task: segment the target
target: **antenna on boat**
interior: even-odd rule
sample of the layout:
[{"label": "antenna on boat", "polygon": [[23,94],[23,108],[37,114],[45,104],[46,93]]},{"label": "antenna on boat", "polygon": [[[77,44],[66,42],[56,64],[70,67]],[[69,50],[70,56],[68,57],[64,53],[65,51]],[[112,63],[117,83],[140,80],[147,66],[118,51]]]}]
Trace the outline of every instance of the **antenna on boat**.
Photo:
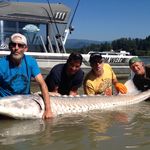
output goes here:
[{"label": "antenna on boat", "polygon": [[[54,38],[54,40],[58,42],[56,42],[56,46],[59,52],[60,52],[60,48],[61,49],[66,53],[66,52],[63,41],[62,42],[62,37],[59,31],[55,18],[52,10],[51,5],[49,1],[50,0],[47,0],[48,5],[52,16],[53,21],[54,19],[54,24],[57,31],[57,34]],[[49,17],[51,20],[50,14]],[[61,41],[57,41],[58,39]]]},{"label": "antenna on boat", "polygon": [[78,0],[78,1],[73,14],[69,25],[70,33],[70,35],[72,30],[73,32],[74,28],[72,27],[72,23],[76,13],[78,7],[80,2],[80,0]]},{"label": "antenna on boat", "polygon": [[55,18],[52,10],[51,5],[49,1],[50,0],[47,0],[48,4],[52,17],[52,18],[54,21],[54,22],[58,35],[61,36],[57,25],[55,21]]},{"label": "antenna on boat", "polygon": [[65,44],[69,34],[71,34],[74,29],[74,27],[72,25],[73,20],[75,16],[76,12],[80,2],[80,0],[78,0],[77,4],[74,11],[71,19],[69,25],[68,23],[68,28],[66,29],[66,33],[65,37],[63,41],[64,46]]}]

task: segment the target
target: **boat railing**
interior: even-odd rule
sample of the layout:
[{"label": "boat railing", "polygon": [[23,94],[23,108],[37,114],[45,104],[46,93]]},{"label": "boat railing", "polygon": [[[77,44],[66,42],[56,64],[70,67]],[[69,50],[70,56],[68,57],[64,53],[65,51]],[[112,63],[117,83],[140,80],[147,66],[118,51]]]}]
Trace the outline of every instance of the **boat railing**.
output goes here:
[{"label": "boat railing", "polygon": [[110,56],[115,55],[116,55],[119,56],[117,55],[122,56],[130,56],[131,55],[130,52],[122,51],[117,52],[115,51],[101,51],[103,52],[95,51],[91,51],[87,53],[89,54],[96,53],[100,53],[102,55],[112,55]]},{"label": "boat railing", "polygon": [[42,36],[41,35],[39,36],[42,43],[42,45],[44,49],[45,52],[47,53],[48,52],[43,40]]},{"label": "boat railing", "polygon": [[48,41],[49,45],[50,52],[54,53],[54,51],[50,37],[51,36],[47,36]]}]

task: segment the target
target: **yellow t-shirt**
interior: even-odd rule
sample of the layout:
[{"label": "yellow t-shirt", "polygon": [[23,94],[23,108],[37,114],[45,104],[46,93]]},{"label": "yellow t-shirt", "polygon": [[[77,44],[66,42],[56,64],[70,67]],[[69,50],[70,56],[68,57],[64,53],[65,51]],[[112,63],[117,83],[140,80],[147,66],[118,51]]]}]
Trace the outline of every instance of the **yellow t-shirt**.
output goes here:
[{"label": "yellow t-shirt", "polygon": [[116,76],[113,71],[110,65],[104,63],[103,66],[104,71],[102,75],[100,77],[96,77],[93,72],[94,71],[90,71],[86,76],[84,82],[84,93],[88,95],[94,95],[98,94],[107,95],[112,95],[112,80],[117,78],[116,77]]}]

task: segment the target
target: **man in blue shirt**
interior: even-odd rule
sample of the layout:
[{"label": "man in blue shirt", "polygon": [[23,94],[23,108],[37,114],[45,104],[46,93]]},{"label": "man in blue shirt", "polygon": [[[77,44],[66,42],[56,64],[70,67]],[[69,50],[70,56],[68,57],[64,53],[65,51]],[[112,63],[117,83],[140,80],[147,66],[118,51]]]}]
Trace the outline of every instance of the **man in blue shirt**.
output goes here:
[{"label": "man in blue shirt", "polygon": [[24,54],[28,49],[26,37],[23,35],[19,33],[16,33],[12,35],[10,39],[9,48],[11,52],[10,55],[4,57],[0,59],[0,97],[15,95],[20,94],[30,94],[30,88],[31,78],[33,77],[39,85],[40,86],[44,101],[45,105],[45,111],[43,115],[43,118],[48,118],[52,117],[52,113],[50,107],[50,101],[47,87],[44,80],[42,74],[41,76],[40,70],[35,59],[31,57]]},{"label": "man in blue shirt", "polygon": [[45,80],[48,87],[48,89],[52,96],[53,95],[70,95],[74,96],[78,94],[77,90],[82,84],[83,79],[84,75],[84,73],[81,69],[80,67],[82,63],[82,58],[81,54],[77,53],[71,53],[65,64],[59,64],[53,67],[48,75]]}]

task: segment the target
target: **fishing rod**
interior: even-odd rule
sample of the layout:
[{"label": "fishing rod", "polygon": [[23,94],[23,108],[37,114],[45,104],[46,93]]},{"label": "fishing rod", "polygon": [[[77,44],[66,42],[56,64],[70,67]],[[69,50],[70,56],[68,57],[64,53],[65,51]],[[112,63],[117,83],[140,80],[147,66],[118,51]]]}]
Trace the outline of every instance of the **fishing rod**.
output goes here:
[{"label": "fishing rod", "polygon": [[[70,33],[71,35],[71,31],[75,30],[74,29],[72,26],[72,23],[74,19],[77,9],[80,3],[80,0],[78,0],[78,1],[73,14],[69,24],[69,27],[68,27],[70,31]],[[49,0],[47,0],[47,2],[49,6],[50,11],[52,15],[52,17],[54,21],[55,26],[58,34],[57,33],[56,38],[60,38],[61,36],[57,25],[55,21],[54,15],[50,4]]]},{"label": "fishing rod", "polygon": [[76,13],[78,7],[80,2],[80,0],[78,0],[78,1],[73,14],[69,24],[68,25],[68,31],[66,31],[66,36],[65,36],[63,41],[62,39],[62,35],[61,35],[58,27],[54,16],[53,11],[51,7],[51,5],[49,1],[50,0],[47,0],[47,1],[49,8],[49,9],[51,13],[52,19],[51,18],[47,10],[45,9],[44,9],[48,15],[51,21],[52,21],[53,18],[54,23],[57,33],[55,36],[55,38],[60,40],[59,44],[62,44],[58,46],[57,47],[61,46],[64,50],[65,51],[64,45],[68,36],[69,32],[71,35],[71,32],[75,29],[72,27],[72,23]]},{"label": "fishing rod", "polygon": [[61,36],[57,25],[56,22],[54,15],[52,10],[51,5],[49,1],[50,0],[47,0],[48,5],[52,16],[53,21],[54,19],[54,24],[58,34],[57,33],[56,38],[60,38]]},{"label": "fishing rod", "polygon": [[74,30],[73,26],[72,28],[72,23],[74,19],[76,12],[80,2],[80,0],[78,0],[78,1],[73,14],[69,24],[70,34],[72,33],[70,32]]},{"label": "fishing rod", "polygon": [[63,44],[65,44],[67,40],[69,34],[71,34],[74,29],[74,27],[72,25],[73,20],[75,16],[76,12],[80,2],[80,0],[78,0],[77,4],[75,8],[74,12],[70,21],[70,23],[68,23],[68,27],[66,28],[66,32],[63,42]]}]

